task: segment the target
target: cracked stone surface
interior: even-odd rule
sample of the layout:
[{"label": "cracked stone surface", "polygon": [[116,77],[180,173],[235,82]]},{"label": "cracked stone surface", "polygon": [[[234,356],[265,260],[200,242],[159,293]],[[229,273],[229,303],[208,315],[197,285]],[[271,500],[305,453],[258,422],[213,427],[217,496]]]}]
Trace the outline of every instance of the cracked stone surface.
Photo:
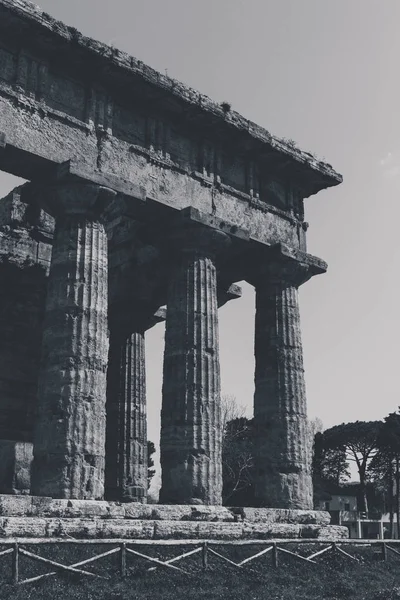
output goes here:
[{"label": "cracked stone surface", "polygon": [[330,514],[324,511],[316,511],[271,509],[231,508],[219,506],[157,505],[140,504],[136,502],[124,503],[88,500],[54,499],[47,497],[0,495],[0,537],[64,537],[87,538],[166,539],[254,539],[321,538],[340,539],[348,537],[348,528],[330,525]]},{"label": "cracked stone surface", "polygon": [[255,438],[255,499],[261,506],[281,508],[309,509],[313,507],[310,453],[308,447],[308,427],[298,295],[298,286],[306,270],[306,266],[294,260],[285,264],[271,263],[256,282],[255,355],[255,385],[254,408]]},{"label": "cracked stone surface", "polygon": [[330,525],[330,515],[328,511],[271,509],[267,508],[231,507],[204,505],[147,505],[134,502],[124,502],[62,499],[53,499],[49,497],[4,495],[0,494],[0,516],[30,516],[53,517],[89,517],[163,520],[174,521],[240,522],[257,523],[281,523],[309,525]]},{"label": "cracked stone surface", "polygon": [[89,518],[9,517],[0,517],[0,537],[32,537],[49,538],[53,537],[84,538],[94,539],[103,538],[148,539],[219,539],[223,540],[236,539],[293,539],[306,537],[312,539],[327,538],[331,540],[348,538],[348,531],[347,527],[333,526],[282,524],[211,522],[194,522],[139,520]]},{"label": "cracked stone surface", "polygon": [[108,374],[107,425],[105,486],[107,498],[118,500],[145,502],[147,494],[147,424],[146,401],[145,358],[145,332],[134,332],[127,336],[119,335],[117,331],[110,339],[110,356]]},{"label": "cracked stone surface", "polygon": [[39,378],[38,411],[34,434],[34,459],[32,465],[32,491],[35,495],[50,496],[57,498],[102,498],[104,489],[106,375],[108,355],[107,294],[107,235],[100,215],[103,199],[113,198],[114,194],[95,186],[72,185],[49,189],[47,202],[50,211],[57,215],[48,285],[43,332],[42,360]]},{"label": "cracked stone surface", "polygon": [[176,263],[172,271],[168,294],[165,342],[163,392],[161,420],[161,447],[162,485],[159,499],[163,503],[222,504],[222,473],[221,454],[222,440],[221,421],[217,286],[216,270],[214,262],[217,249],[226,245],[229,240],[222,232],[201,228],[190,230],[179,230],[170,242],[177,248]]}]

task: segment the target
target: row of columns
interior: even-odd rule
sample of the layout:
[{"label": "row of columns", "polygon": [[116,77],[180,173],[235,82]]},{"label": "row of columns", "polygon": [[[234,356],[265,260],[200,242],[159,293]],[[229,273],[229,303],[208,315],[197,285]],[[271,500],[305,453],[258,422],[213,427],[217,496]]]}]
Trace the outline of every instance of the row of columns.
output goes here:
[{"label": "row of columns", "polygon": [[[45,209],[56,217],[56,222],[46,304],[32,474],[32,494],[62,498],[101,499],[104,494],[104,481],[110,498],[144,501],[147,488],[147,449],[144,340],[144,320],[133,314],[127,323],[115,315],[111,321],[111,346],[109,354],[108,328],[107,239],[104,222],[115,195],[111,190],[90,184],[66,184],[48,189],[43,200]],[[171,229],[160,242],[166,244],[173,266],[168,286],[161,426],[162,503],[221,504],[222,484],[221,450],[222,444],[220,390],[216,256],[229,247],[230,239],[225,233],[204,226]],[[297,288],[306,278],[307,265],[287,259],[255,270],[256,305],[255,350],[256,361],[254,417],[256,430],[255,491],[258,505],[291,508],[312,508],[312,490],[308,447],[306,405]],[[106,411],[107,379],[108,383],[107,438],[106,443]]]}]

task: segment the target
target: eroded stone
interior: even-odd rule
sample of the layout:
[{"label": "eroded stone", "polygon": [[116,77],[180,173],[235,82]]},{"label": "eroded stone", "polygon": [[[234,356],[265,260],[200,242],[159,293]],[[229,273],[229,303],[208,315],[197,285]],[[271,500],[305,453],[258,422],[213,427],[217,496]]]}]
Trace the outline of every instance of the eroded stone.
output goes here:
[{"label": "eroded stone", "polygon": [[[306,254],[304,198],[342,180],[332,167],[243,118],[226,103],[218,104],[120,51],[90,39],[50,17],[26,0],[0,0],[0,19],[8,33],[0,41],[0,168],[32,181],[25,187],[26,201],[14,192],[0,207],[0,279],[12,282],[13,292],[0,307],[0,423],[0,435],[25,444],[35,430],[31,491],[56,498],[103,499],[105,460],[105,402],[108,332],[108,272],[112,270],[111,298],[127,312],[138,298],[156,309],[168,300],[161,452],[163,471],[162,500],[196,505],[221,503],[221,428],[219,416],[218,307],[217,270],[225,299],[232,296],[232,282],[253,277],[257,258],[272,247],[286,245],[296,268],[319,264],[312,274],[324,271],[317,259]],[[286,280],[287,261],[274,273],[265,271],[257,282],[255,422],[257,434],[256,495],[259,506],[305,509],[312,507],[312,493],[297,290],[300,281]],[[126,362],[122,381],[134,378],[133,394],[127,394],[119,412],[115,455],[110,457],[110,470],[118,476],[110,485],[121,499],[137,499],[145,496],[145,431],[143,377],[140,360]],[[14,471],[0,474],[6,489],[16,493],[28,491],[29,463],[21,453]],[[29,511],[81,516],[83,508],[45,503],[33,502]],[[165,256],[165,233],[173,229],[182,243],[178,261]],[[210,239],[232,240],[232,252],[219,261]],[[163,240],[142,241],[155,222],[163,231]],[[119,194],[120,206],[103,218],[107,197]],[[100,518],[122,515],[123,509],[97,508]],[[69,79],[65,67],[79,62],[81,68]],[[176,213],[187,219],[177,235]],[[108,77],[97,79],[93,60]],[[39,347],[43,336],[43,348],[38,389]],[[148,116],[148,98],[160,98]],[[144,350],[137,337],[131,349]],[[46,286],[48,290],[44,325],[43,312]],[[136,509],[126,508],[124,515],[137,514]],[[208,515],[198,511],[199,522]],[[274,263],[270,255],[262,264]],[[205,130],[207,142],[198,134]],[[133,333],[143,335],[144,326]]]},{"label": "eroded stone", "polygon": [[231,509],[233,512],[238,514],[240,518],[247,522],[289,523],[300,524],[319,524],[328,525],[331,518],[329,512],[325,511],[304,510],[300,510],[268,508],[258,508],[245,507],[241,508],[235,508]]}]

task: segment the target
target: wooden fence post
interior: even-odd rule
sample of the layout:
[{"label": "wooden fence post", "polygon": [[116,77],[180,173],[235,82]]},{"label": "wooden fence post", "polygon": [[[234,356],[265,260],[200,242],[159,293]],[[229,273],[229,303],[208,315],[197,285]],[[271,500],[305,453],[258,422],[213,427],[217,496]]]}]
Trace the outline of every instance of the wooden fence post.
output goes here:
[{"label": "wooden fence post", "polygon": [[126,578],[126,543],[121,543],[120,550],[120,574],[122,578]]},{"label": "wooden fence post", "polygon": [[383,542],[381,547],[382,555],[382,560],[385,561],[387,560],[387,549],[386,544],[387,543]]},{"label": "wooden fence post", "polygon": [[18,584],[19,578],[19,552],[18,543],[15,543],[12,556],[12,581],[14,584]]},{"label": "wooden fence post", "polygon": [[272,556],[273,561],[273,565],[276,569],[278,566],[278,550],[277,545],[274,541],[273,545]]},{"label": "wooden fence post", "polygon": [[208,546],[207,542],[204,542],[202,550],[202,562],[203,570],[206,570],[208,566]]}]

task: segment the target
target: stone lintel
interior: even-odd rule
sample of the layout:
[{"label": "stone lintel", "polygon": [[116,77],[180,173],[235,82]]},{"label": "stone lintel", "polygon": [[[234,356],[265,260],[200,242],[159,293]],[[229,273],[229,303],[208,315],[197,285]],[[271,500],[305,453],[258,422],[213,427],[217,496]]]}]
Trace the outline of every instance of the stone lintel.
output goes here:
[{"label": "stone lintel", "polygon": [[189,206],[180,210],[178,215],[171,221],[171,226],[179,226],[184,227],[189,226],[203,226],[218,230],[228,235],[233,239],[241,240],[247,242],[250,238],[249,232],[245,229],[239,227],[233,223],[210,214],[205,213],[191,206]]},{"label": "stone lintel", "polygon": [[114,190],[118,195],[120,200],[125,200],[122,206],[122,214],[129,216],[130,211],[134,217],[134,210],[135,206],[140,205],[146,201],[147,196],[145,187],[133,183],[115,175],[109,173],[90,171],[77,161],[69,160],[62,163],[57,163],[54,167],[50,176],[50,180],[61,183],[76,182],[94,184]]},{"label": "stone lintel", "polygon": [[188,206],[176,213],[172,218],[160,220],[143,228],[142,235],[146,242],[162,248],[167,254],[175,255],[176,251],[204,251],[213,255],[225,253],[229,247],[229,253],[233,247],[245,245],[250,238],[248,231],[239,227],[228,221],[203,212],[191,206]]}]

